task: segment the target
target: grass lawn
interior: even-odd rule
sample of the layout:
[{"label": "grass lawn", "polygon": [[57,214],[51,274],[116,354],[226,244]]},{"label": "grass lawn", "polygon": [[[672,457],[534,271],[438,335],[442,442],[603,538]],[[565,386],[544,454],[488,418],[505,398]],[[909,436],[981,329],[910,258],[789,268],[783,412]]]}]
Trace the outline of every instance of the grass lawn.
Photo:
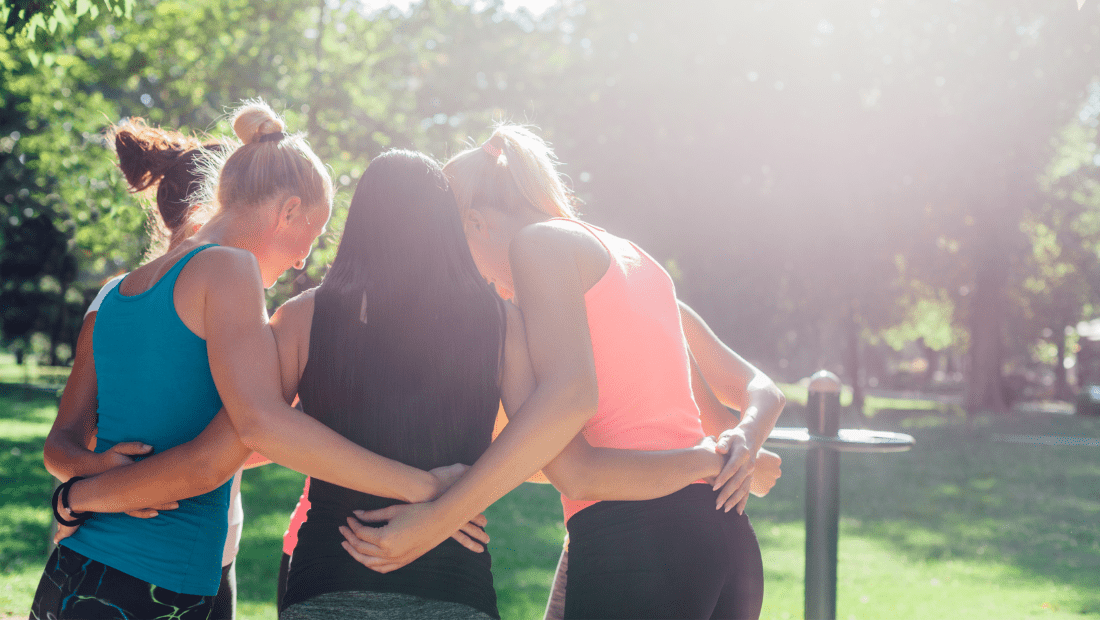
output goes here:
[{"label": "grass lawn", "polygon": [[[1069,436],[1100,439],[1100,420],[1058,416],[980,418],[972,428],[957,420],[934,416],[898,420],[899,429],[916,436],[917,446],[907,454],[843,455],[838,617],[842,619],[951,618],[1100,618],[1100,449],[1086,445],[1057,446],[999,441],[1004,436]],[[50,479],[41,464],[41,446],[53,417],[56,400],[49,395],[0,384],[0,616],[24,617],[45,559]],[[563,535],[557,498],[548,486],[523,485],[488,510],[497,587],[504,619],[540,619]],[[283,530],[301,488],[302,476],[275,465],[246,472],[243,487],[246,523],[238,567],[240,618],[274,619],[274,590]],[[785,476],[769,497],[749,504],[764,556],[766,589],[763,618],[802,618],[804,457],[800,452],[783,452]],[[796,405],[779,425],[802,426]]]}]

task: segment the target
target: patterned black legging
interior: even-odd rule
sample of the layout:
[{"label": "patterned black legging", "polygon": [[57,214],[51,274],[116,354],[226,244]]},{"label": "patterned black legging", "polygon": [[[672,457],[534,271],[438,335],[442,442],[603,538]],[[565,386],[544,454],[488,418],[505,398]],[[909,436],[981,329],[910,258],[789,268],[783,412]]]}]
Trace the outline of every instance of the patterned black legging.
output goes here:
[{"label": "patterned black legging", "polygon": [[30,620],[208,620],[215,597],[175,593],[141,580],[89,558],[63,546],[58,546],[50,557],[33,599]]}]

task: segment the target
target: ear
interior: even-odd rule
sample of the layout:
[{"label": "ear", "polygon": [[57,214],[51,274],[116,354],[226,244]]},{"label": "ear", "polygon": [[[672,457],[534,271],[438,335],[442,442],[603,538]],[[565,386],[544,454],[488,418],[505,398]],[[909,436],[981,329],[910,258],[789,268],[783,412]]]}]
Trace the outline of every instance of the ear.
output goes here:
[{"label": "ear", "polygon": [[278,223],[280,227],[290,225],[296,218],[304,217],[305,213],[300,197],[296,196],[291,196],[284,201],[279,210]]},{"label": "ear", "polygon": [[488,237],[489,225],[484,213],[473,208],[469,208],[463,214],[463,227],[467,235]]}]

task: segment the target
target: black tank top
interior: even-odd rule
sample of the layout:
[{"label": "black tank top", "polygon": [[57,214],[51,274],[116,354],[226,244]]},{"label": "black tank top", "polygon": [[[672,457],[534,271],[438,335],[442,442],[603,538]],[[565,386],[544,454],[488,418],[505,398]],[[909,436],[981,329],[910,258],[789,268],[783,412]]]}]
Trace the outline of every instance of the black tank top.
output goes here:
[{"label": "black tank top", "polygon": [[[432,348],[405,343],[388,330],[354,320],[335,333],[355,333],[359,339],[357,359],[333,363],[331,346],[312,337],[321,330],[333,333],[331,327],[349,321],[338,302],[327,300],[320,289],[315,300],[309,357],[298,388],[304,411],[365,448],[383,456],[426,470],[455,463],[471,464],[488,448],[500,397],[496,363],[490,368],[470,368],[472,364],[484,366],[487,356],[454,350],[454,363],[428,365],[416,358]],[[345,540],[338,530],[353,510],[373,510],[402,502],[362,493],[313,479],[309,489],[310,510],[299,532],[281,608],[327,593],[347,591],[391,592],[462,603],[499,619],[492,578],[490,552],[473,553],[450,538],[405,567],[383,575],[358,564],[340,545]],[[457,376],[481,375],[491,371],[493,389],[481,389],[472,402],[469,393],[458,399],[470,409],[457,416],[438,411],[454,400],[438,390],[470,389],[469,381],[455,381]],[[344,374],[340,389],[332,389],[333,376],[320,377],[322,372]],[[449,377],[428,376],[442,372]]]}]

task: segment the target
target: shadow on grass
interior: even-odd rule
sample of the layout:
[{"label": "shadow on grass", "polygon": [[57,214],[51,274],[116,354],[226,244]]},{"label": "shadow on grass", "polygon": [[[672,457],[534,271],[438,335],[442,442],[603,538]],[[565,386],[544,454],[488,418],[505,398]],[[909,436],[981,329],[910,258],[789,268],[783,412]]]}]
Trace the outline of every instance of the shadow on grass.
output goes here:
[{"label": "shadow on grass", "polygon": [[[1100,438],[1100,420],[1051,415],[980,417],[968,423],[953,416],[930,416],[916,413],[879,418],[874,426],[913,434],[917,442],[912,451],[899,454],[844,454],[841,458],[841,545],[846,534],[875,539],[913,562],[963,561],[1010,566],[1023,580],[1069,586],[1076,594],[1076,613],[1100,614],[1100,495],[1100,457],[1095,447],[1004,443],[996,439],[1002,435]],[[805,453],[785,449],[782,481],[765,501],[756,501],[750,512],[758,522],[802,521],[804,513]],[[785,426],[802,426],[797,410],[779,423]]]},{"label": "shadow on grass", "polygon": [[0,538],[0,573],[26,569],[29,565],[45,565],[50,523],[49,500],[53,489],[52,478],[42,466],[42,441],[7,441],[0,438],[0,479],[5,481],[0,489],[0,532],[5,533]]},{"label": "shadow on grass", "polygon": [[0,538],[0,574],[9,574],[45,564],[50,523],[49,500],[52,491],[53,477],[45,470],[42,460],[42,449],[44,438],[56,413],[56,398],[14,385],[0,384],[0,481],[0,532],[4,533]]}]

